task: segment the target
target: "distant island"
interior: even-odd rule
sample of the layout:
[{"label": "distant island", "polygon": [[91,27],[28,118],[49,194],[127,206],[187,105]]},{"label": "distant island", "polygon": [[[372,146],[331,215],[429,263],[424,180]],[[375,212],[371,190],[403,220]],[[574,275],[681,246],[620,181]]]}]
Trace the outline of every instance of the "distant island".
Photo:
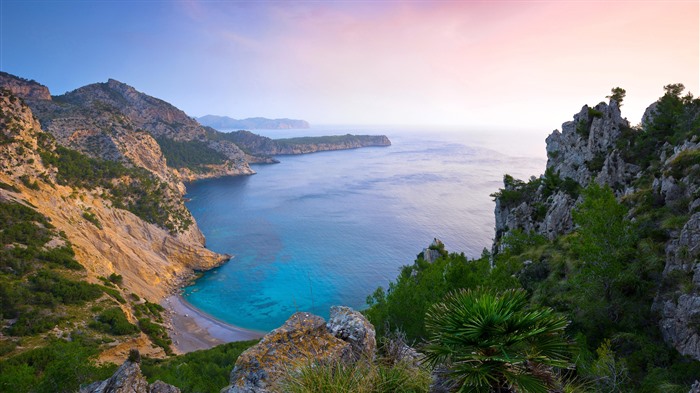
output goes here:
[{"label": "distant island", "polygon": [[210,115],[206,115],[201,117],[195,118],[200,124],[220,130],[239,130],[262,129],[306,129],[310,127],[309,123],[304,120],[289,119],[285,118],[277,119],[271,119],[260,117],[241,119],[240,120],[225,116]]}]

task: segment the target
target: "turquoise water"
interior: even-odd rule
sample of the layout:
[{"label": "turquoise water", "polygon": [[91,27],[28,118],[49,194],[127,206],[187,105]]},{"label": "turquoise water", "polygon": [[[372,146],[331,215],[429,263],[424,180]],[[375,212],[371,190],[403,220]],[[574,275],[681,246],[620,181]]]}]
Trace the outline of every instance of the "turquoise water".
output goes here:
[{"label": "turquoise water", "polygon": [[[395,278],[401,266],[412,263],[418,253],[436,237],[442,240],[450,251],[462,252],[471,257],[479,257],[484,247],[490,247],[494,226],[493,203],[489,195],[501,186],[502,175],[507,172],[521,178],[543,172],[545,158],[537,156],[512,156],[496,152],[464,134],[388,132],[393,146],[279,157],[280,164],[254,166],[257,175],[206,180],[188,184],[188,206],[206,237],[208,249],[236,256],[230,262],[205,274],[193,285],[184,289],[186,299],[200,309],[226,322],[249,329],[267,331],[279,326],[295,311],[307,311],[327,317],[330,306],[340,304],[362,309],[367,295]],[[303,130],[302,134],[324,134],[323,130]],[[279,136],[281,132],[268,132],[272,136]]]}]

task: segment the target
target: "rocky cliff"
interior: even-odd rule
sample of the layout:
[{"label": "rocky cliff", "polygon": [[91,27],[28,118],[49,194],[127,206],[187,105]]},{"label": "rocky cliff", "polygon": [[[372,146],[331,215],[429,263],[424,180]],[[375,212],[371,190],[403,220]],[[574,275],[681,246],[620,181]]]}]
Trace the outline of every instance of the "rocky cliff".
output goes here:
[{"label": "rocky cliff", "polygon": [[196,171],[184,169],[182,179],[169,179],[169,183],[179,180],[189,181],[203,178],[230,175],[253,174],[242,151],[234,144],[225,142],[212,143],[206,139],[207,130],[179,109],[168,103],[140,92],[126,84],[111,79],[107,82],[88,85],[60,96],[39,99],[31,96],[23,96],[45,129],[53,135],[61,145],[78,150],[93,157],[141,166],[165,179],[174,173],[169,170],[162,149],[163,142],[157,143],[155,137],[186,143],[198,143],[210,150],[209,155],[220,155],[220,160],[198,167]]},{"label": "rocky cliff", "polygon": [[48,88],[35,81],[21,78],[15,76],[4,72],[0,72],[0,86],[5,89],[7,89],[16,96],[39,100],[50,100],[51,96]]},{"label": "rocky cliff", "polygon": [[[124,275],[126,288],[139,295],[157,301],[176,285],[178,278],[194,269],[207,269],[218,265],[229,258],[204,249],[204,237],[194,224],[187,230],[175,235],[158,225],[147,222],[126,209],[115,209],[112,201],[104,197],[105,189],[88,189],[59,185],[57,179],[57,168],[45,165],[41,153],[55,148],[50,139],[44,132],[28,107],[12,94],[4,93],[0,98],[0,107],[2,114],[0,121],[4,142],[0,147],[3,159],[0,163],[0,180],[13,187],[20,192],[3,191],[15,198],[36,207],[38,211],[50,218],[54,226],[65,232],[75,249],[77,258],[95,277],[118,273]],[[85,219],[85,212],[89,212],[99,226]]]},{"label": "rocky cliff", "polygon": [[700,334],[696,328],[700,317],[700,277],[698,259],[700,255],[700,109],[700,101],[689,96],[681,97],[682,85],[668,85],[666,95],[647,109],[640,127],[632,128],[621,116],[618,103],[613,100],[592,107],[584,106],[571,121],[564,123],[561,131],[556,130],[546,139],[548,160],[545,174],[525,182],[505,176],[503,189],[493,195],[495,199],[496,234],[493,249],[494,254],[502,251],[508,237],[516,231],[539,234],[554,239],[573,230],[572,211],[581,200],[579,190],[594,181],[611,187],[617,197],[629,207],[631,221],[644,217],[647,226],[655,227],[656,236],[665,248],[665,266],[653,308],[658,312],[659,324],[664,340],[681,353],[700,360]]},{"label": "rocky cliff", "polygon": [[506,176],[503,193],[496,198],[495,218],[496,224],[496,241],[494,251],[498,250],[500,239],[514,229],[541,234],[551,239],[561,234],[570,232],[573,227],[571,212],[578,199],[576,188],[587,186],[593,179],[600,184],[608,184],[620,193],[624,193],[624,188],[638,171],[640,167],[622,160],[618,143],[622,132],[630,129],[628,121],[622,118],[617,102],[612,101],[608,104],[601,103],[592,108],[586,105],[574,116],[573,120],[563,123],[561,131],[555,130],[546,138],[546,148],[548,159],[546,170],[540,181],[533,179],[528,183],[518,181]]}]

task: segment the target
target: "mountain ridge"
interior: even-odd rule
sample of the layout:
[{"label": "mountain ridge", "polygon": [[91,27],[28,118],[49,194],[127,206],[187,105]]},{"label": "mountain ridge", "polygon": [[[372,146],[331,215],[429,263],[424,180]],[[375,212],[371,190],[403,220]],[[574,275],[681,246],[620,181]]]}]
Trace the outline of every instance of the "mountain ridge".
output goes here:
[{"label": "mountain ridge", "polygon": [[261,117],[256,117],[241,119],[235,119],[227,116],[209,115],[205,115],[200,117],[194,118],[202,125],[211,127],[218,130],[240,130],[263,129],[306,129],[310,128],[309,122],[302,120],[283,118],[272,119]]}]

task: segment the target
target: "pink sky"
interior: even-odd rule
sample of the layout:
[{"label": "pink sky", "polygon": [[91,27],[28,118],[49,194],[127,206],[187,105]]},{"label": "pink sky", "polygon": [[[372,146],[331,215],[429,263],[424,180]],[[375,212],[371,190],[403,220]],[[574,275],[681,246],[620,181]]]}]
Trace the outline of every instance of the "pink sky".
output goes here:
[{"label": "pink sky", "polygon": [[446,125],[488,128],[513,127],[550,132],[586,104],[598,104],[616,85],[628,90],[622,113],[636,124],[647,105],[663,94],[663,85],[680,82],[696,95],[700,93],[700,1],[296,1],[241,2],[209,1],[135,2],[127,6],[113,3],[58,2],[56,8],[9,0],[3,4],[3,70],[46,83],[56,95],[86,84],[115,78],[172,103],[194,116],[217,114],[240,118],[255,116],[303,118],[315,124],[345,124]]}]

